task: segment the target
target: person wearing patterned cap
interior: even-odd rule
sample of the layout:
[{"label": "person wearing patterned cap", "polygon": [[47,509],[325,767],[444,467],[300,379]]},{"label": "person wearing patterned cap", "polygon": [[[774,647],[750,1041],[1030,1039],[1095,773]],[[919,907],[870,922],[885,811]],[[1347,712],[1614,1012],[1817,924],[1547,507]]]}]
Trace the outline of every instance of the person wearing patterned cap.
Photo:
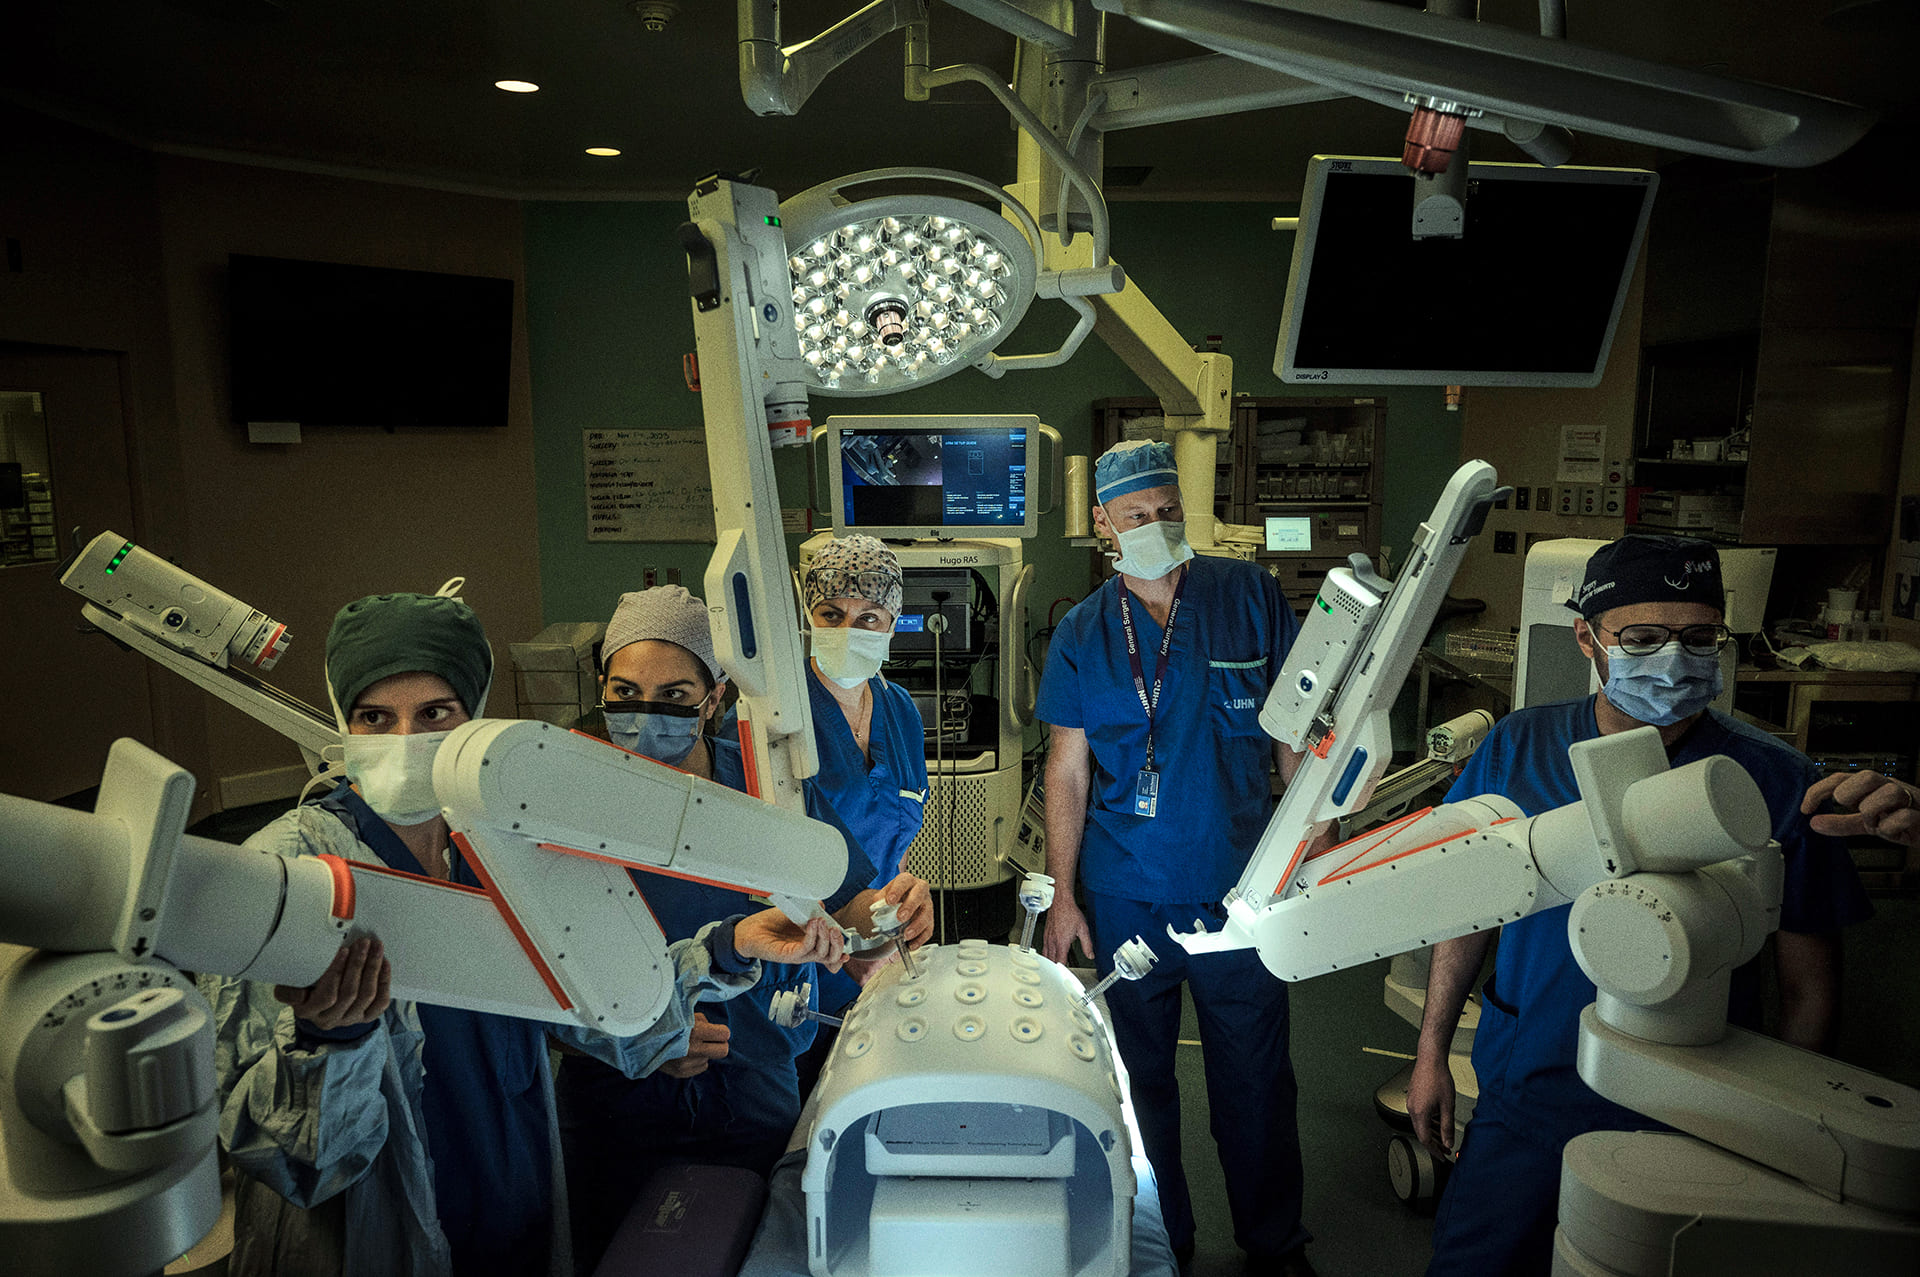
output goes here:
[{"label": "person wearing patterned cap", "polygon": [[[1871,914],[1845,844],[1811,829],[1800,803],[1816,772],[1806,756],[1709,705],[1722,689],[1719,653],[1729,640],[1717,550],[1709,542],[1685,537],[1629,535],[1595,551],[1572,598],[1575,639],[1600,676],[1602,690],[1579,700],[1524,708],[1502,719],[1477,749],[1447,795],[1449,803],[1492,792],[1505,795],[1531,816],[1581,799],[1567,751],[1572,744],[1649,725],[1657,728],[1672,767],[1723,754],[1747,770],[1765,798],[1786,865],[1779,927],[1772,951],[1779,996],[1777,1036],[1817,1052],[1831,1046],[1839,997],[1840,928]],[[1456,1144],[1447,1046],[1494,935],[1483,932],[1435,945],[1408,1104],[1416,1134],[1438,1154],[1459,1153],[1436,1216],[1431,1274],[1546,1273],[1552,1268],[1562,1147],[1583,1131],[1645,1128],[1648,1120],[1597,1095],[1577,1074],[1578,1018],[1596,991],[1571,954],[1565,904],[1501,927],[1494,974],[1486,985],[1472,1054],[1480,1095],[1462,1139]],[[1728,1019],[1747,1028],[1760,1028],[1762,955],[1734,973]]]},{"label": "person wearing patterned cap", "polygon": [[1192,956],[1167,936],[1168,925],[1191,931],[1196,916],[1225,921],[1221,902],[1249,861],[1272,812],[1270,765],[1290,777],[1297,760],[1263,733],[1256,717],[1297,633],[1298,623],[1275,578],[1248,562],[1195,555],[1188,544],[1172,447],[1161,442],[1127,441],[1109,450],[1095,462],[1095,526],[1117,546],[1116,577],[1073,608],[1055,630],[1034,712],[1051,727],[1045,777],[1048,874],[1081,892],[1062,891],[1046,916],[1045,954],[1063,962],[1076,941],[1107,974],[1116,948],[1138,934],[1159,959],[1148,977],[1110,987],[1106,999],[1176,1254],[1192,1256],[1195,1225],[1181,1154],[1180,1109],[1174,1062],[1185,983],[1199,1015],[1209,1103],[1237,1241],[1254,1272],[1308,1273],[1296,1083],[1290,1059],[1287,985],[1271,977],[1252,949]]},{"label": "person wearing patterned cap", "polygon": [[[874,886],[904,873],[907,851],[922,826],[928,788],[923,721],[910,695],[880,674],[904,600],[904,577],[895,553],[875,537],[855,534],[829,540],[813,558],[802,575],[803,623],[807,626],[810,710],[821,769],[810,781],[810,794],[831,810],[874,865]],[[845,973],[822,977],[816,990],[822,1010],[838,1012],[855,998],[859,986]],[[802,1090],[810,1090],[836,1035],[830,1028],[820,1033],[800,1064]]]},{"label": "person wearing patterned cap", "polygon": [[[756,959],[834,960],[840,945],[820,927],[802,931],[771,910],[722,922],[671,949],[677,994],[656,1026],[629,1039],[580,1028],[391,999],[391,969],[377,937],[362,937],[343,947],[321,979],[304,990],[203,975],[200,984],[214,1011],[222,1143],[236,1169],[234,1274],[543,1274],[568,1271],[570,1239],[553,1223],[566,1186],[558,1170],[548,1035],[637,1076],[684,1052],[696,1001],[726,999],[751,988],[760,973]],[[338,613],[327,641],[326,683],[342,734],[346,778],[319,801],[299,805],[248,840],[246,846],[290,856],[326,854],[477,888],[479,879],[453,846],[432,785],[433,758],[448,732],[484,712],[494,661],[478,620],[462,601],[437,595],[387,594],[351,602]]]},{"label": "person wearing patterned cap", "polygon": [[[556,1091],[568,1182],[575,1258],[582,1271],[592,1271],[651,1172],[670,1161],[746,1167],[765,1176],[783,1151],[800,1114],[801,1100],[796,1060],[815,1040],[813,1021],[790,1030],[773,1024],[768,1012],[775,993],[807,989],[814,1007],[822,974],[815,966],[765,963],[760,981],[733,1006],[713,1006],[697,1013],[686,1052],[638,1080],[594,1057],[569,1054],[558,1069]],[[713,733],[727,681],[716,660],[707,605],[678,585],[622,594],[602,642],[601,714],[611,743],[743,792],[747,789],[740,741]],[[694,936],[704,924],[753,907],[747,894],[709,883],[630,871],[668,940]],[[829,911],[850,909],[873,894],[867,885],[876,875],[857,841],[841,827],[848,844],[850,868],[841,890],[824,902]],[[905,918],[932,912],[923,883],[893,879],[883,884]],[[839,826],[834,814],[818,802],[808,781],[808,814]],[[930,919],[909,926],[928,929]]]},{"label": "person wearing patterned cap", "polygon": [[860,842],[876,869],[876,887],[903,871],[907,849],[921,828],[928,785],[923,722],[910,694],[880,676],[903,601],[904,579],[895,553],[874,537],[854,534],[829,541],[810,562],[802,580],[809,637],[811,707],[820,756],[819,788]]}]

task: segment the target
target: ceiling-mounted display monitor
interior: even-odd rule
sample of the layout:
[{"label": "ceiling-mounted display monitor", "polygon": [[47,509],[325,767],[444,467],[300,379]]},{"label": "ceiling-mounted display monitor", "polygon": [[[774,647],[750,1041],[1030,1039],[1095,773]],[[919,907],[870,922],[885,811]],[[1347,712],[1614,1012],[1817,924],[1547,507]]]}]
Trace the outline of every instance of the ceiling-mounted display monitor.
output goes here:
[{"label": "ceiling-mounted display monitor", "polygon": [[1415,180],[1398,159],[1316,156],[1309,165],[1275,359],[1275,374],[1291,384],[1408,384],[1537,387],[1593,387],[1602,375],[1650,213],[1658,175],[1644,170],[1471,163],[1466,187],[1463,233],[1458,238],[1412,237]]},{"label": "ceiling-mounted display monitor", "polygon": [[1037,529],[1037,509],[1028,483],[1031,466],[1037,458],[1041,428],[1037,418],[1030,416],[835,416],[824,422],[832,457],[831,494],[834,534],[861,533],[888,539],[947,539],[961,537],[1032,537]]}]

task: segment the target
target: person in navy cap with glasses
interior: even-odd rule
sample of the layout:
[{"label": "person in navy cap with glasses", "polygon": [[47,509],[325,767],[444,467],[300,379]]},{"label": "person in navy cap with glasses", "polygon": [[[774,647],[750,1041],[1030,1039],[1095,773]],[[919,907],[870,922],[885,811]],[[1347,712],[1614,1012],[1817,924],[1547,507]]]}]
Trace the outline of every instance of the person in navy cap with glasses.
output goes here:
[{"label": "person in navy cap with glasses", "polygon": [[[1447,801],[1498,792],[1532,816],[1580,800],[1567,749],[1574,743],[1650,725],[1656,727],[1674,768],[1713,755],[1728,755],[1752,776],[1766,800],[1785,861],[1785,888],[1773,954],[1779,991],[1776,1031],[1781,1039],[1818,1052],[1830,1048],[1836,1027],[1840,984],[1840,929],[1871,913],[1845,845],[1811,827],[1800,806],[1816,775],[1812,761],[1774,738],[1709,707],[1723,690],[1720,651],[1729,641],[1718,555],[1712,543],[1684,537],[1631,535],[1596,550],[1568,606],[1579,612],[1574,637],[1604,686],[1581,700],[1525,708],[1501,720],[1470,759]],[[1448,1044],[1493,935],[1483,931],[1436,945],[1408,1103],[1416,1134],[1437,1153],[1460,1152],[1435,1220],[1431,1274],[1545,1274],[1551,1269],[1562,1151],[1567,1140],[1590,1130],[1646,1128],[1648,1119],[1600,1097],[1579,1078],[1575,1061],[1579,1014],[1595,997],[1595,987],[1576,964],[1567,935],[1567,905],[1501,927],[1494,974],[1485,987],[1472,1057],[1481,1094],[1463,1139],[1456,1144]],[[1766,953],[1734,974],[1728,1019],[1747,1028],[1761,1028],[1760,971]]]}]

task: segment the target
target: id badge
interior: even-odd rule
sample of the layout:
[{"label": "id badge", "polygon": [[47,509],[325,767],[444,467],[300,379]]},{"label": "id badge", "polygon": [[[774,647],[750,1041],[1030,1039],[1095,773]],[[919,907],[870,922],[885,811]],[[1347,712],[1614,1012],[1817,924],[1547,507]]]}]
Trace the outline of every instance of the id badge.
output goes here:
[{"label": "id badge", "polygon": [[1134,815],[1151,818],[1156,816],[1160,776],[1156,769],[1146,766],[1137,774],[1134,807]]}]

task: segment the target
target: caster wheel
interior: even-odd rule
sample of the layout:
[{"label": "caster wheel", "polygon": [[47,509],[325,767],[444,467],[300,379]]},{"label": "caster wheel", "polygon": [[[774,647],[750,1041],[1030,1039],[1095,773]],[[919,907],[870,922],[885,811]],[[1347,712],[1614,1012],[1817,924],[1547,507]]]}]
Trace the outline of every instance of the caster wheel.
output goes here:
[{"label": "caster wheel", "polygon": [[1434,1157],[1426,1147],[1410,1135],[1395,1135],[1389,1141],[1387,1147],[1387,1166],[1390,1183],[1397,1198],[1413,1212],[1429,1215],[1435,1208],[1449,1168],[1448,1164]]}]

